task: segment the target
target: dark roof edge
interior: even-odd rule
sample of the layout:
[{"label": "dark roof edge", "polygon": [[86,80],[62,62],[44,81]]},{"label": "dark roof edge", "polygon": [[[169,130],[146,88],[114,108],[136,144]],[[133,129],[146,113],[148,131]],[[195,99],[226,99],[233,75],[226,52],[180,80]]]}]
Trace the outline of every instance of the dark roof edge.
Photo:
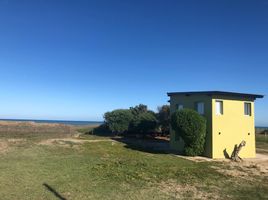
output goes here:
[{"label": "dark roof edge", "polygon": [[256,99],[257,98],[262,98],[265,96],[263,95],[256,94],[242,93],[233,92],[217,91],[191,91],[189,92],[171,92],[167,93],[168,96],[179,95],[189,95],[196,94],[213,95],[217,95],[232,96],[247,97],[251,97]]}]

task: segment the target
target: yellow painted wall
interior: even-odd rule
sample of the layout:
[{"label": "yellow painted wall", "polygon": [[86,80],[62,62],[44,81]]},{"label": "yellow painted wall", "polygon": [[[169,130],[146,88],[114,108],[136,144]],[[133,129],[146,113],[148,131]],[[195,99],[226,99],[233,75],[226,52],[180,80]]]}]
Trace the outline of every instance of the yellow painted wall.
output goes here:
[{"label": "yellow painted wall", "polygon": [[[255,136],[254,113],[254,99],[237,98],[233,98],[221,96],[213,96],[212,103],[212,145],[213,150],[212,155],[213,158],[224,158],[224,152],[225,148],[230,157],[235,145],[239,145],[243,139],[246,141],[246,146],[242,148],[241,152],[239,154],[241,158],[248,158],[255,157]],[[216,115],[216,100],[223,100],[223,115]],[[244,102],[251,102],[251,116],[244,115]]]},{"label": "yellow painted wall", "polygon": [[[170,98],[170,104],[171,114],[176,111],[176,104],[183,104],[185,108],[196,109],[196,102],[200,102],[200,101],[205,103],[205,112],[204,116],[207,120],[207,133],[206,140],[205,151],[204,155],[208,157],[215,158],[224,158],[226,154],[223,153],[226,148],[226,152],[230,157],[235,145],[239,145],[244,139],[246,142],[246,146],[242,148],[242,149],[239,155],[243,158],[248,158],[255,157],[255,135],[254,112],[254,99],[238,97],[222,96],[212,96],[196,94],[188,96],[180,94],[176,95],[172,95]],[[170,145],[172,149],[180,152],[183,151],[184,146],[184,142],[181,138],[177,139],[175,136],[175,132],[171,129],[170,141]],[[223,115],[216,115],[216,106],[215,104],[216,100],[223,100]],[[251,116],[244,115],[244,105],[245,101],[251,103]]]},{"label": "yellow painted wall", "polygon": [[[176,105],[179,104],[183,104],[184,108],[195,109],[196,109],[196,103],[199,102],[204,102],[205,104],[204,106],[205,112],[204,116],[207,120],[207,134],[205,151],[204,155],[208,157],[212,157],[212,123],[211,125],[212,117],[212,100],[211,96],[206,95],[202,95],[196,94],[188,96],[178,94],[180,95],[172,95],[170,98],[170,108],[171,114],[176,111]],[[183,151],[184,147],[184,143],[182,139],[180,137],[179,141],[175,136],[175,132],[171,129],[170,140],[170,145],[172,149],[177,151],[179,152]]]}]

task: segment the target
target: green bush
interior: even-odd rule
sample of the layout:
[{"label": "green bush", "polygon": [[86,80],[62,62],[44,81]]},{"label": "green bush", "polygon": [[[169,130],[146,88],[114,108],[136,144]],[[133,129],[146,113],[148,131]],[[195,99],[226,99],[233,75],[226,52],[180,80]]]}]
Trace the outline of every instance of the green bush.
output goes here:
[{"label": "green bush", "polygon": [[130,107],[130,109],[133,115],[136,116],[140,114],[148,112],[148,110],[147,105],[141,104],[138,105],[134,107]]},{"label": "green bush", "polygon": [[108,124],[104,123],[105,124],[101,124],[100,126],[93,128],[90,132],[89,130],[89,134],[92,134],[102,136],[107,136],[111,135],[112,132],[111,131],[108,126]]},{"label": "green bush", "polygon": [[104,115],[105,122],[109,128],[113,133],[123,133],[126,131],[128,131],[129,125],[133,118],[133,115],[131,111],[127,109],[118,109],[111,112],[106,112]]},{"label": "green bush", "polygon": [[138,133],[145,134],[155,130],[157,126],[157,119],[154,113],[150,111],[146,111],[148,112],[140,113],[138,115],[134,116],[131,122],[129,131]]},{"label": "green bush", "polygon": [[114,133],[121,133],[119,134],[126,133],[145,134],[155,130],[158,124],[157,117],[156,119],[156,114],[152,111],[148,110],[146,105],[141,104],[139,105],[134,107],[130,107],[130,109],[120,109],[105,113],[104,115],[105,121],[106,126],[107,125],[108,129]]},{"label": "green bush", "polygon": [[206,122],[205,118],[200,115],[195,111],[190,109],[183,109],[172,114],[171,119],[171,124],[172,128],[175,132],[175,134],[183,139],[185,143],[185,148],[184,150],[186,155],[193,156],[201,155],[204,151],[204,147],[206,134]]},{"label": "green bush", "polygon": [[169,134],[170,126],[170,106],[168,105],[164,105],[159,107],[158,108],[157,118],[159,122],[159,126],[163,135],[167,135]]}]

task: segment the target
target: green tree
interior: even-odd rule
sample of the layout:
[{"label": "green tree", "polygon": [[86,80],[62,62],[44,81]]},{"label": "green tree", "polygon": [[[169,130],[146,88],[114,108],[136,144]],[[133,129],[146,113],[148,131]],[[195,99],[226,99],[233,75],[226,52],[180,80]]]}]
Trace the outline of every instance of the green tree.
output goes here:
[{"label": "green tree", "polygon": [[106,112],[104,115],[105,122],[109,128],[113,133],[123,133],[127,131],[128,131],[129,125],[133,118],[133,115],[131,111],[127,109],[118,109],[111,112]]},{"label": "green tree", "polygon": [[159,124],[162,134],[166,135],[169,134],[170,126],[170,106],[168,105],[161,105],[163,106],[159,106],[158,109],[157,117]]},{"label": "green tree", "polygon": [[193,156],[201,155],[204,151],[204,147],[206,134],[206,122],[205,118],[200,115],[195,111],[190,109],[183,109],[172,114],[171,119],[171,124],[172,128],[175,132],[175,134],[183,139],[185,143],[185,146],[184,150],[186,155]]},{"label": "green tree", "polygon": [[139,114],[148,112],[148,110],[147,105],[141,104],[138,105],[134,107],[130,107],[130,109],[131,111],[134,116],[138,116]]},{"label": "green tree", "polygon": [[157,121],[156,114],[152,111],[150,109],[149,111],[147,106],[143,104],[140,104],[134,107],[130,107],[130,111],[132,112],[133,116],[133,118],[130,125],[129,131],[133,133],[145,134],[156,129],[157,125]]},{"label": "green tree", "polygon": [[142,113],[141,113],[134,117],[133,117],[132,121],[130,125],[130,131],[133,132],[143,134],[150,133],[148,132],[153,131],[155,130],[157,126],[157,122],[158,122],[156,117],[154,113],[150,111]]}]

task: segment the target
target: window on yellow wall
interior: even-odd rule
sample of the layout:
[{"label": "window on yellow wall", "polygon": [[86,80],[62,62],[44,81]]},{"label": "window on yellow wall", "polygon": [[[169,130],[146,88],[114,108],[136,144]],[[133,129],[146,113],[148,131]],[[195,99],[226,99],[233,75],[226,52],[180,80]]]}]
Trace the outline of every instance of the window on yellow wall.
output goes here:
[{"label": "window on yellow wall", "polygon": [[200,115],[204,115],[204,105],[205,107],[204,102],[197,102],[196,105],[196,110]]},{"label": "window on yellow wall", "polygon": [[184,108],[183,104],[176,104],[176,109],[178,110],[182,110]]},{"label": "window on yellow wall", "polygon": [[216,103],[216,115],[223,115],[223,101],[217,100]]},{"label": "window on yellow wall", "polygon": [[244,114],[248,116],[251,116],[251,103],[246,103],[245,101],[244,106]]}]

